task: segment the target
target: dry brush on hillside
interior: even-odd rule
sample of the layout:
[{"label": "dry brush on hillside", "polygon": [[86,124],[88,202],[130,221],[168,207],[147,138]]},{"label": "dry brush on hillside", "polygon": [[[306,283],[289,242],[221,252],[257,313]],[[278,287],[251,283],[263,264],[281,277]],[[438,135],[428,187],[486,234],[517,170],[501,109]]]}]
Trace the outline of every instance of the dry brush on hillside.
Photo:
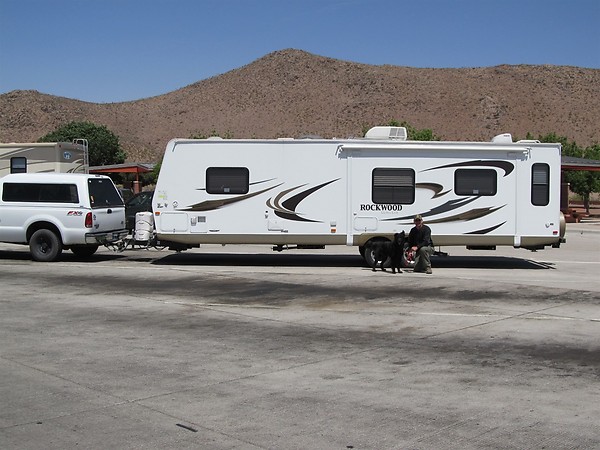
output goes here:
[{"label": "dry brush on hillside", "polygon": [[226,133],[238,138],[296,137],[309,134],[330,137],[359,136],[365,126],[387,123],[391,120],[406,121],[418,128],[431,128],[437,136],[450,140],[489,140],[496,134],[507,132],[523,138],[528,131],[536,135],[554,132],[584,146],[600,142],[600,70],[562,66],[502,66],[483,68],[441,69],[414,68],[386,65],[378,66],[343,61],[289,49],[271,53],[248,65],[159,96],[122,103],[97,104],[43,94],[35,91],[14,91],[0,96],[0,142],[33,141],[68,121],[87,121],[104,125],[117,134],[132,161],[156,161],[161,157],[167,142],[174,137],[188,137],[193,134]]}]

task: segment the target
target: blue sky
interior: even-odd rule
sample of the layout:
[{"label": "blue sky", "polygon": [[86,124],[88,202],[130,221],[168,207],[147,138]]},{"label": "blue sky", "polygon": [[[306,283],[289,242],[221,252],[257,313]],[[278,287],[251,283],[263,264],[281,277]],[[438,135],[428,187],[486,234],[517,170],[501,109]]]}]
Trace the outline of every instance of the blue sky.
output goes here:
[{"label": "blue sky", "polygon": [[415,67],[484,67],[502,64],[550,64],[600,68],[600,0],[248,0],[0,0],[0,93],[32,89],[54,95],[101,103],[135,100],[162,94],[245,65],[275,50],[294,48],[329,57],[368,64],[386,64]]}]

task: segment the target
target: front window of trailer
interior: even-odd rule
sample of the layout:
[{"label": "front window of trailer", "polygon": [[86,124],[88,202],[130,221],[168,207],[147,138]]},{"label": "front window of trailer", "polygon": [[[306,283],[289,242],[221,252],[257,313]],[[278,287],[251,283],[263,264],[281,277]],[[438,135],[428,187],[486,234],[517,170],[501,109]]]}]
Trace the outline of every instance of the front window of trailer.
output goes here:
[{"label": "front window of trailer", "polygon": [[249,170],[244,167],[211,167],[206,170],[206,192],[209,194],[245,194],[249,192]]}]

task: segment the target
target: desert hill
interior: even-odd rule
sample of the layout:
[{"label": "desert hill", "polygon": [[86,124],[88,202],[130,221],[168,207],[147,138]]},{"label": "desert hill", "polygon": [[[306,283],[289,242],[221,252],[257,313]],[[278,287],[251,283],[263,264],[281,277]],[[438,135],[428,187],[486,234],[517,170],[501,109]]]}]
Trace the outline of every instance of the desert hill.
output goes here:
[{"label": "desert hill", "polygon": [[99,104],[48,95],[34,91],[15,91],[0,95],[0,142],[23,142],[34,141],[68,121],[88,121],[105,125],[118,135],[130,161],[158,161],[169,139],[176,137],[188,137],[194,133],[226,133],[237,138],[296,137],[309,134],[330,137],[360,136],[364,126],[388,123],[392,119],[408,122],[418,128],[431,128],[437,136],[450,140],[489,140],[496,134],[507,132],[522,138],[530,131],[535,135],[556,132],[584,146],[600,142],[600,70],[565,66],[500,66],[483,68],[435,69],[367,65],[314,55],[298,50],[289,49],[271,53],[248,65],[162,95],[130,102]]}]

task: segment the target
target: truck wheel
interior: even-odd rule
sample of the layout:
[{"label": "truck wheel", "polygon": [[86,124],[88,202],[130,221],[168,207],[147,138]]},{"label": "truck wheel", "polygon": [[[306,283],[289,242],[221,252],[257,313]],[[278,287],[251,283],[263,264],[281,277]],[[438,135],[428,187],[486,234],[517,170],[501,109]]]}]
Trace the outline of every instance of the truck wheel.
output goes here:
[{"label": "truck wheel", "polygon": [[92,256],[97,250],[99,246],[97,245],[76,245],[71,247],[71,250],[74,255],[81,258],[86,258]]},{"label": "truck wheel", "polygon": [[30,250],[32,257],[35,261],[44,262],[51,262],[57,260],[62,251],[62,244],[58,236],[53,231],[46,229],[40,229],[33,234],[29,242]]}]

